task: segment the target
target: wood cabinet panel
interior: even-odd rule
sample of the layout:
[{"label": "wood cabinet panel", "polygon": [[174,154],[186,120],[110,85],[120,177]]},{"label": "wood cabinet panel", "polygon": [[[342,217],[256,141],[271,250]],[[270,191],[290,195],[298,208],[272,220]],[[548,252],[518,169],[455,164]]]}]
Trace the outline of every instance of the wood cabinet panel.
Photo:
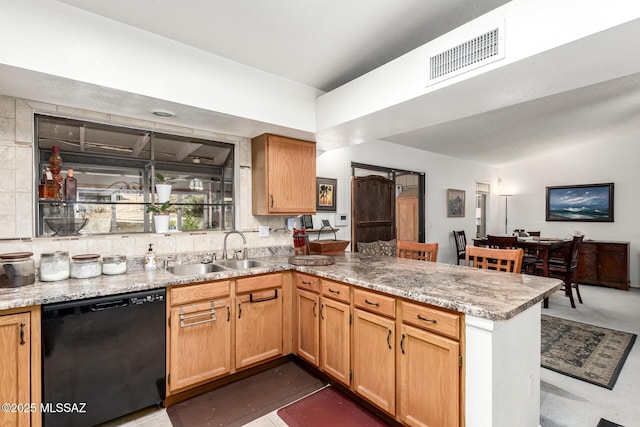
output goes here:
[{"label": "wood cabinet panel", "polygon": [[460,388],[459,343],[455,341],[427,331],[403,324],[401,328],[401,335],[399,360],[400,366],[400,419],[404,424],[412,426],[448,426],[455,427],[460,425],[460,415],[459,398]]},{"label": "wood cabinet panel", "polygon": [[396,302],[395,298],[360,289],[354,288],[353,292],[354,306],[359,308],[393,318],[395,318],[395,308]]},{"label": "wood cabinet panel", "polygon": [[396,240],[418,242],[419,227],[418,223],[419,219],[418,201],[418,197],[398,197],[396,200]]},{"label": "wood cabinet panel", "polygon": [[270,274],[240,278],[236,280],[236,293],[239,294],[261,290],[282,287],[282,273],[276,273],[274,274]]},{"label": "wood cabinet panel", "polygon": [[[2,354],[0,358],[0,397],[1,403],[18,404],[28,404],[32,402],[31,395],[31,322],[30,313],[17,313],[17,314],[0,315],[0,347]],[[26,411],[0,411],[0,426],[30,426],[30,413]]]},{"label": "wood cabinet panel", "polygon": [[428,307],[429,306],[415,304],[403,301],[402,304],[402,321],[413,326],[438,333],[449,337],[458,340],[460,336],[460,315],[444,311],[444,310]]},{"label": "wood cabinet panel", "polygon": [[268,134],[265,134],[252,139],[252,209],[254,215],[315,213],[316,209],[315,199],[316,191],[316,143]]},{"label": "wood cabinet panel", "polygon": [[296,277],[296,286],[301,289],[305,289],[313,292],[320,293],[320,278],[318,277],[308,275],[299,273],[295,273]]},{"label": "wood cabinet panel", "polygon": [[355,309],[353,323],[353,390],[389,414],[395,415],[395,345],[395,321],[360,309]]},{"label": "wood cabinet panel", "polygon": [[582,243],[579,256],[578,269],[578,279],[579,283],[598,285],[617,288],[625,290],[629,290],[629,242],[595,241],[589,240]]},{"label": "wood cabinet panel", "polygon": [[214,301],[210,301],[174,307],[170,311],[169,378],[168,383],[170,393],[229,373],[231,369],[231,305],[229,297]]},{"label": "wood cabinet panel", "polygon": [[236,297],[237,312],[236,325],[236,369],[244,368],[283,354],[283,309],[282,290],[278,288],[265,291],[261,291]]},{"label": "wood cabinet panel", "polygon": [[194,285],[190,285],[182,287],[172,288],[170,293],[171,297],[171,305],[179,305],[187,303],[191,303],[204,300],[210,300],[228,296],[230,289],[230,281],[221,281],[219,282],[198,284]]},{"label": "wood cabinet panel", "polygon": [[351,299],[350,294],[350,287],[349,285],[323,279],[321,283],[322,291],[322,295],[325,297],[330,298],[347,303],[349,303]]},{"label": "wood cabinet panel", "polygon": [[296,354],[310,363],[315,366],[319,366],[320,354],[319,348],[320,346],[320,331],[318,315],[320,309],[319,296],[317,293],[311,292],[297,287],[296,292],[296,311],[297,315],[296,330]]},{"label": "wood cabinet panel", "polygon": [[38,427],[42,425],[42,415],[40,411],[42,378],[41,373],[41,306],[34,306],[5,310],[0,312],[0,403],[35,404],[38,410],[31,412],[27,411],[11,412],[0,411],[0,426],[25,426]]},{"label": "wood cabinet panel", "polygon": [[321,352],[320,358],[322,370],[346,386],[350,386],[350,305],[327,298],[323,296],[320,310],[321,342],[320,348]]}]

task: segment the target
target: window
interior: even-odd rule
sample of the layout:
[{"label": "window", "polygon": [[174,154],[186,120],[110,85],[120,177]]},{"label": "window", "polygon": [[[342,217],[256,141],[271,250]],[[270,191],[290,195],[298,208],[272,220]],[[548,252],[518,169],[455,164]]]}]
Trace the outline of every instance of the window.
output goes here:
[{"label": "window", "polygon": [[170,228],[178,230],[222,230],[234,228],[234,145],[226,143],[139,129],[135,129],[42,115],[35,115],[37,184],[40,184],[54,148],[58,146],[63,163],[57,180],[65,179],[68,169],[73,169],[77,184],[77,200],[64,200],[60,192],[53,198],[37,197],[36,236],[148,232],[152,231],[151,214],[147,212],[147,206],[156,200],[154,185],[157,172],[169,179],[172,186],[170,214]]}]

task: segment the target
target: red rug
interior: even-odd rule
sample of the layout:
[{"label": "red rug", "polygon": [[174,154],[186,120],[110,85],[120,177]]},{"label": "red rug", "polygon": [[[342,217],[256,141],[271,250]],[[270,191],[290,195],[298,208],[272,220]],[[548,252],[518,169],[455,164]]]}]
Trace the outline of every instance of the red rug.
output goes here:
[{"label": "red rug", "polygon": [[326,387],[321,390],[278,410],[277,415],[291,427],[325,427],[346,426],[355,427],[360,426],[373,427],[378,426],[383,427],[388,425],[333,387]]}]

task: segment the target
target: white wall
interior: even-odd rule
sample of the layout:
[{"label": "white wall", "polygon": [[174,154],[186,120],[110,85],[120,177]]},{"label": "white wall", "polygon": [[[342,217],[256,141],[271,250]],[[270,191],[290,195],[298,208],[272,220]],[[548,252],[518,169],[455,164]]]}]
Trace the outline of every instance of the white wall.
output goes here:
[{"label": "white wall", "polygon": [[[321,91],[283,78],[87,12],[53,0],[34,1],[3,1],[0,37],[3,41],[0,51],[0,64],[109,88],[267,123],[313,132],[315,128],[315,100]],[[65,99],[51,99],[52,94],[44,92],[38,100],[53,103],[63,103]],[[5,95],[25,96],[14,91]],[[79,108],[91,108],[84,105],[74,105]],[[18,88],[21,82],[11,82]]]},{"label": "white wall", "polygon": [[[338,178],[337,211],[348,213],[351,220],[351,162],[354,162],[426,173],[426,241],[439,243],[438,262],[455,263],[455,245],[451,231],[464,229],[469,239],[475,236],[475,184],[477,180],[497,183],[497,169],[487,166],[381,141],[375,141],[326,152],[317,158],[317,176]],[[465,218],[446,218],[446,190],[449,188],[466,190]],[[345,227],[341,232],[339,238],[350,239],[350,227]],[[489,226],[489,231],[496,233],[497,222],[493,220]],[[318,214],[317,218],[329,218],[333,224],[333,218],[327,214]]]},{"label": "white wall", "polygon": [[[610,135],[598,142],[586,144],[572,148],[551,152],[539,157],[501,168],[499,173],[503,181],[511,186],[514,196],[509,199],[509,229],[524,228],[528,230],[541,230],[543,236],[565,237],[575,230],[583,231],[586,239],[630,241],[630,262],[631,286],[640,287],[639,276],[640,264],[638,247],[640,246],[640,225],[637,212],[640,208],[639,190],[640,176],[640,166],[638,168],[640,127],[636,127],[635,135],[623,139]],[[615,186],[614,209],[614,223],[563,222],[545,222],[546,186],[603,183],[614,182]]]}]

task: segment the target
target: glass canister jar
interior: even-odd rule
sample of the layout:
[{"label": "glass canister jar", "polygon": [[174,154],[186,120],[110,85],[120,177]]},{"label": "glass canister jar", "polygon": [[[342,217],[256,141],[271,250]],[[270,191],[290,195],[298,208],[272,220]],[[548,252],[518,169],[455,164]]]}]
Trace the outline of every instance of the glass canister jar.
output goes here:
[{"label": "glass canister jar", "polygon": [[70,276],[73,278],[78,278],[80,279],[96,277],[102,274],[102,266],[99,254],[83,254],[73,256],[72,259],[70,269]]},{"label": "glass canister jar", "polygon": [[112,256],[105,256],[103,259],[102,269],[102,273],[106,275],[117,275],[122,274],[127,272],[127,261],[126,256],[118,255]]},{"label": "glass canister jar", "polygon": [[58,251],[50,253],[45,253],[41,254],[39,273],[40,279],[42,281],[55,281],[68,279],[70,275],[70,264],[68,252],[62,251]]},{"label": "glass canister jar", "polygon": [[0,254],[0,288],[18,287],[20,286],[32,284],[35,282],[35,264],[32,258],[33,253],[29,252],[18,252],[14,253],[8,253]]}]

